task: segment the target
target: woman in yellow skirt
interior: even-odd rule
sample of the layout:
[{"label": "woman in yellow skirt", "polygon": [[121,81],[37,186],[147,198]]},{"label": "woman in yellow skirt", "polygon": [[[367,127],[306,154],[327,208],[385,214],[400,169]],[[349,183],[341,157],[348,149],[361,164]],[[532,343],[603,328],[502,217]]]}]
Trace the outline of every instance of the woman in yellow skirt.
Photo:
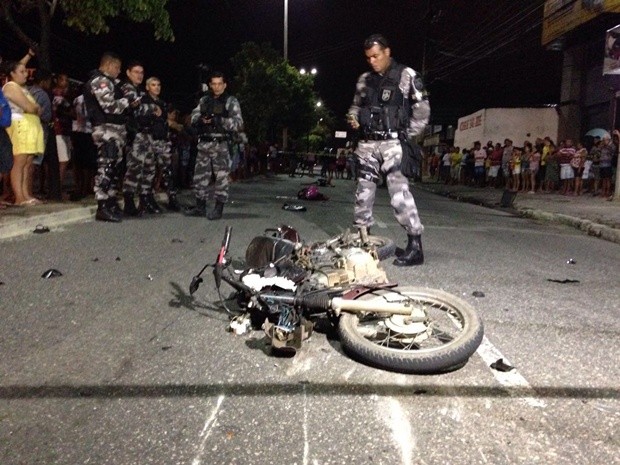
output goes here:
[{"label": "woman in yellow skirt", "polygon": [[11,125],[6,129],[13,145],[13,167],[10,173],[11,184],[15,197],[15,205],[35,205],[42,202],[32,196],[31,166],[34,156],[43,154],[44,150],[43,131],[39,116],[41,109],[25,86],[28,77],[28,73],[24,64],[16,62],[8,62],[5,69],[9,81],[3,87],[3,92],[11,107]]}]

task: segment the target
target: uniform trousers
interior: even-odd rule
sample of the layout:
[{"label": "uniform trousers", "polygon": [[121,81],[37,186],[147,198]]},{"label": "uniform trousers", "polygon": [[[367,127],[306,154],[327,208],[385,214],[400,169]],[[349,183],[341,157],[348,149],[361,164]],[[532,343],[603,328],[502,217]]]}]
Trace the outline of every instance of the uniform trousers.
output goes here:
[{"label": "uniform trousers", "polygon": [[400,141],[395,139],[380,141],[360,141],[355,154],[357,159],[358,179],[354,212],[354,224],[358,227],[369,227],[375,223],[373,216],[373,208],[376,195],[377,183],[382,173],[386,174],[387,185],[391,204],[395,218],[408,234],[417,235],[421,234],[424,229],[419,217],[417,207],[409,188],[409,181],[400,171],[402,152]]},{"label": "uniform trousers", "polygon": [[95,185],[94,190],[96,200],[104,200],[115,197],[120,181],[120,165],[122,161],[122,155],[127,135],[125,126],[116,124],[105,123],[93,127],[92,139],[97,149],[97,173],[95,177]]},{"label": "uniform trousers", "polygon": [[224,203],[228,200],[229,178],[231,166],[231,161],[228,142],[225,140],[221,141],[200,141],[197,148],[198,149],[193,180],[193,188],[196,199],[207,200],[212,196],[217,201]]}]

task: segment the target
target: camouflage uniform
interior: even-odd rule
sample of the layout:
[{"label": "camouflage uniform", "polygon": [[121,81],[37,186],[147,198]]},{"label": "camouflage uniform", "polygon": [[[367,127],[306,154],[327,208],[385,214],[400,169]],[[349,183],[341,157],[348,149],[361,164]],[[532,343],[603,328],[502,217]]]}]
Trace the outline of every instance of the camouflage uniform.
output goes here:
[{"label": "camouflage uniform", "polygon": [[[123,93],[131,102],[137,98],[141,99],[141,103],[133,109],[134,124],[137,131],[127,158],[127,165],[123,187],[125,193],[138,193],[142,195],[152,194],[156,168],[157,155],[162,149],[164,140],[159,140],[163,137],[167,139],[167,124],[164,128],[164,134],[154,134],[154,122],[157,118],[154,113],[159,105],[143,91],[127,81],[122,87]],[[165,119],[165,108],[162,108],[162,115]]]},{"label": "camouflage uniform", "polygon": [[[236,98],[225,93],[216,98],[210,93],[201,98],[200,102],[191,114],[191,121],[200,134],[193,182],[194,193],[197,200],[206,201],[211,193],[217,202],[225,203],[228,199],[229,177],[231,166],[231,156],[229,146],[232,142],[234,134],[241,132],[243,128],[243,121],[239,103]],[[210,115],[205,114],[205,108],[212,106],[214,101],[224,105],[225,109],[222,114],[214,117],[214,124],[207,126],[201,124],[202,117]]]},{"label": "camouflage uniform", "polygon": [[143,192],[150,194],[153,192],[153,187],[156,174],[156,168],[159,167],[162,171],[162,180],[165,188],[169,196],[175,195],[177,191],[173,184],[172,175],[172,162],[171,143],[167,140],[156,139],[150,134],[139,133],[144,139],[143,150],[148,151],[147,159],[155,161],[152,163],[145,163],[144,169],[142,174],[144,186],[148,185]]},{"label": "camouflage uniform", "polygon": [[[400,170],[402,151],[399,135],[405,133],[409,137],[420,134],[428,122],[430,114],[430,108],[421,80],[413,69],[401,66],[398,87],[404,98],[405,104],[411,107],[405,109],[409,115],[407,127],[363,127],[359,142],[355,152],[358,183],[354,213],[354,224],[358,227],[369,227],[374,224],[372,211],[375,199],[377,183],[382,173],[386,173],[387,185],[393,210],[398,223],[411,235],[421,235],[423,228],[414,199],[409,189],[409,183]],[[349,117],[359,121],[360,113],[368,108],[372,103],[366,98],[369,93],[368,84],[369,80],[378,76],[376,72],[366,72],[359,77],[353,102],[349,110]],[[389,69],[396,69],[397,64],[393,60]]]},{"label": "camouflage uniform", "polygon": [[117,192],[120,174],[119,169],[122,159],[122,153],[126,138],[126,131],[123,114],[129,105],[129,100],[121,96],[115,80],[97,70],[93,74],[87,85],[88,92],[84,93],[87,107],[93,126],[92,136],[98,152],[98,169],[96,174],[94,191],[96,199],[100,201],[115,198]]}]

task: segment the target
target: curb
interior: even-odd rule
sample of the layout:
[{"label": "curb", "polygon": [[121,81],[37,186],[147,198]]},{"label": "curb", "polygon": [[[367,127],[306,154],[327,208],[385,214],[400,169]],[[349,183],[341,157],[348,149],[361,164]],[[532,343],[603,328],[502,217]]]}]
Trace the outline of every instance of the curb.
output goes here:
[{"label": "curb", "polygon": [[5,225],[0,225],[0,240],[14,238],[31,233],[39,224],[48,227],[56,227],[65,224],[83,221],[93,218],[97,208],[96,204],[92,206],[73,208],[56,212],[43,214],[17,220]]},{"label": "curb", "polygon": [[[96,203],[82,207],[75,207],[48,213],[43,213],[39,215],[18,219],[4,225],[0,223],[0,240],[9,239],[14,238],[32,233],[35,228],[40,225],[50,228],[58,227],[67,224],[89,220],[93,220],[98,207]],[[159,201],[167,200],[166,194],[162,193],[156,193],[155,198]],[[119,204],[121,207],[124,205],[121,199]]]},{"label": "curb", "polygon": [[[616,243],[620,245],[620,230],[603,224],[595,223],[589,220],[558,213],[552,213],[540,210],[525,207],[519,208],[511,207],[513,208],[500,208],[504,211],[512,211],[516,214],[523,217],[564,224],[580,230],[592,236]],[[489,208],[495,209],[499,208],[499,202],[492,203],[464,194],[453,193],[445,190],[438,190],[427,187],[421,187],[418,183],[418,187],[428,192],[462,202],[469,203]]]},{"label": "curb", "polygon": [[620,230],[601,224],[563,214],[555,214],[533,209],[523,208],[518,211],[524,217],[560,223],[573,227],[587,233],[589,235],[606,240],[620,244]]}]

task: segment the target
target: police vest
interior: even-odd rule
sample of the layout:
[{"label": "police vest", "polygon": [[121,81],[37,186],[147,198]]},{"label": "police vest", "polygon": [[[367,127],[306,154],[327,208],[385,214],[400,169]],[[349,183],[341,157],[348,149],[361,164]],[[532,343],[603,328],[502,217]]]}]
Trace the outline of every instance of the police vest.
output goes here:
[{"label": "police vest", "polygon": [[117,100],[123,97],[121,90],[119,86],[115,86],[113,81],[104,74],[97,70],[91,78],[84,85],[84,103],[91,122],[95,126],[101,125],[107,123],[111,124],[124,125],[126,121],[126,116],[122,114],[111,114],[104,112],[104,111],[92,91],[91,83],[95,78],[103,76],[105,79],[109,80],[114,90],[114,96]]},{"label": "police vest", "polygon": [[200,108],[201,115],[212,119],[212,123],[208,127],[209,131],[217,133],[225,132],[222,126],[221,118],[225,118],[229,116],[226,106],[229,96],[225,93],[216,98],[210,93],[201,99]]},{"label": "police vest", "polygon": [[136,118],[137,120],[138,126],[141,132],[148,132],[157,140],[162,140],[166,139],[168,134],[167,111],[167,107],[164,101],[158,99],[158,100],[153,99],[149,94],[145,94],[140,102],[143,104],[156,104],[161,110],[161,115],[157,116],[151,112],[145,115],[141,115]]},{"label": "police vest", "polygon": [[359,115],[360,128],[365,132],[382,132],[403,131],[408,127],[410,107],[409,98],[404,96],[399,86],[402,72],[406,67],[393,61],[388,70],[383,76],[375,72],[369,73],[366,79],[366,95],[363,97]]}]

